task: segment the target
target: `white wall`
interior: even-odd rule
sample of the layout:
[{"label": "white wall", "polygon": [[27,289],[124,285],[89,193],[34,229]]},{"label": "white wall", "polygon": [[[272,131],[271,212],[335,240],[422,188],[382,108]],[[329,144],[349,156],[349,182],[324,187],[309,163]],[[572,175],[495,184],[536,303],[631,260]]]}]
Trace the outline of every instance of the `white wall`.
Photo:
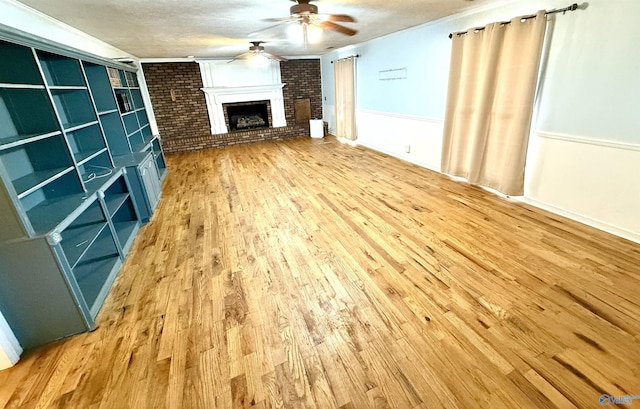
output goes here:
[{"label": "white wall", "polygon": [[530,144],[525,201],[532,204],[640,243],[640,183],[637,178],[640,173],[640,144],[627,144],[585,137],[537,131],[534,135]]},{"label": "white wall", "polygon": [[8,368],[14,365],[18,360],[22,351],[22,349],[1,312],[0,313],[0,370]]},{"label": "white wall", "polygon": [[[637,101],[640,90],[637,69],[640,65],[640,53],[635,52],[640,36],[636,18],[640,13],[640,2],[636,0],[589,0],[587,9],[556,15],[550,18],[536,117],[533,127],[526,176],[525,199],[531,203],[633,240],[640,242],[640,183],[636,177],[640,172],[640,118]],[[570,3],[565,0],[507,0],[498,6],[480,8],[344,49],[337,50],[322,57],[324,113],[330,129],[334,129],[333,116],[334,92],[332,59],[360,53],[357,63],[357,115],[358,143],[439,171],[451,43],[448,34],[544,9],[565,7]],[[407,79],[379,80],[379,71],[406,67]]]},{"label": "white wall", "polygon": [[100,40],[22,4],[14,0],[0,0],[0,24],[1,24],[72,47],[106,58],[120,58],[131,57],[131,55]]}]

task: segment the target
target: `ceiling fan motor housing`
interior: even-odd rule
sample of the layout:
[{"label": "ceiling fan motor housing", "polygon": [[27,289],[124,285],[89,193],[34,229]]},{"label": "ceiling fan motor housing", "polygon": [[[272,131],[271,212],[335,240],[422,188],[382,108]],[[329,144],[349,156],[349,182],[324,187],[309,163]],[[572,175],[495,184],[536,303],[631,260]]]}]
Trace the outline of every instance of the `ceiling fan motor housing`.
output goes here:
[{"label": "ceiling fan motor housing", "polygon": [[290,10],[290,14],[293,15],[304,15],[317,14],[318,12],[318,8],[316,5],[305,3],[300,3],[302,4],[297,4],[291,7]]},{"label": "ceiling fan motor housing", "polygon": [[253,45],[249,47],[249,50],[253,52],[259,52],[264,51],[264,46],[260,46],[261,42],[252,42]]}]

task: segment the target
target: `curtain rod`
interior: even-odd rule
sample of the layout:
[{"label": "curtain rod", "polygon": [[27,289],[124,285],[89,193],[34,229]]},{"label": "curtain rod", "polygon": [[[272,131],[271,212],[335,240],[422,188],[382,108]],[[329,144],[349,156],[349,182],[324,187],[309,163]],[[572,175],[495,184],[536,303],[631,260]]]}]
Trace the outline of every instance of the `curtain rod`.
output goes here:
[{"label": "curtain rod", "polygon": [[[578,9],[578,3],[574,3],[566,7],[545,11],[545,15],[560,13],[565,13],[568,11],[574,11]],[[450,40],[454,34],[458,36],[468,33],[470,30],[475,32],[477,31],[481,31],[485,29],[485,27],[476,28],[461,32],[454,33],[450,33],[449,36]],[[532,14],[530,15],[526,15],[521,17],[522,20],[530,19],[536,17],[536,14]],[[501,24],[510,24],[510,20],[505,22],[501,22]]]},{"label": "curtain rod", "polygon": [[[354,55],[346,57],[336,60],[337,61],[338,61],[350,58],[359,58],[360,56],[360,54],[355,54],[357,55]],[[331,64],[335,63],[334,62],[334,60],[330,60]]]}]

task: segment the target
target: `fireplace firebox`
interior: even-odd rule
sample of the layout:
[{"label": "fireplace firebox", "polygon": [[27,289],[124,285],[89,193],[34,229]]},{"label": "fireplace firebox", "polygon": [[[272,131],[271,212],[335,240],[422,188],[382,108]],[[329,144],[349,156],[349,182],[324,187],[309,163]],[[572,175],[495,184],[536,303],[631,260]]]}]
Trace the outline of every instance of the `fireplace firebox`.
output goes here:
[{"label": "fireplace firebox", "polygon": [[239,131],[260,128],[267,128],[270,126],[269,119],[269,101],[254,101],[250,102],[240,103],[223,104],[225,114],[229,128],[229,131]]}]

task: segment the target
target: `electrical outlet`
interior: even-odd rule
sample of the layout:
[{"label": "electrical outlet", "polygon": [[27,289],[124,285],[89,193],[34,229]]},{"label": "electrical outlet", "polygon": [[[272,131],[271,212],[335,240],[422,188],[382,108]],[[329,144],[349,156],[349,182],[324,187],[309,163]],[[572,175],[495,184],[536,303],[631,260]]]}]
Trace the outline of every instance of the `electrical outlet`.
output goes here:
[{"label": "electrical outlet", "polygon": [[410,153],[411,149],[410,145],[405,145],[405,151],[406,153]]}]

